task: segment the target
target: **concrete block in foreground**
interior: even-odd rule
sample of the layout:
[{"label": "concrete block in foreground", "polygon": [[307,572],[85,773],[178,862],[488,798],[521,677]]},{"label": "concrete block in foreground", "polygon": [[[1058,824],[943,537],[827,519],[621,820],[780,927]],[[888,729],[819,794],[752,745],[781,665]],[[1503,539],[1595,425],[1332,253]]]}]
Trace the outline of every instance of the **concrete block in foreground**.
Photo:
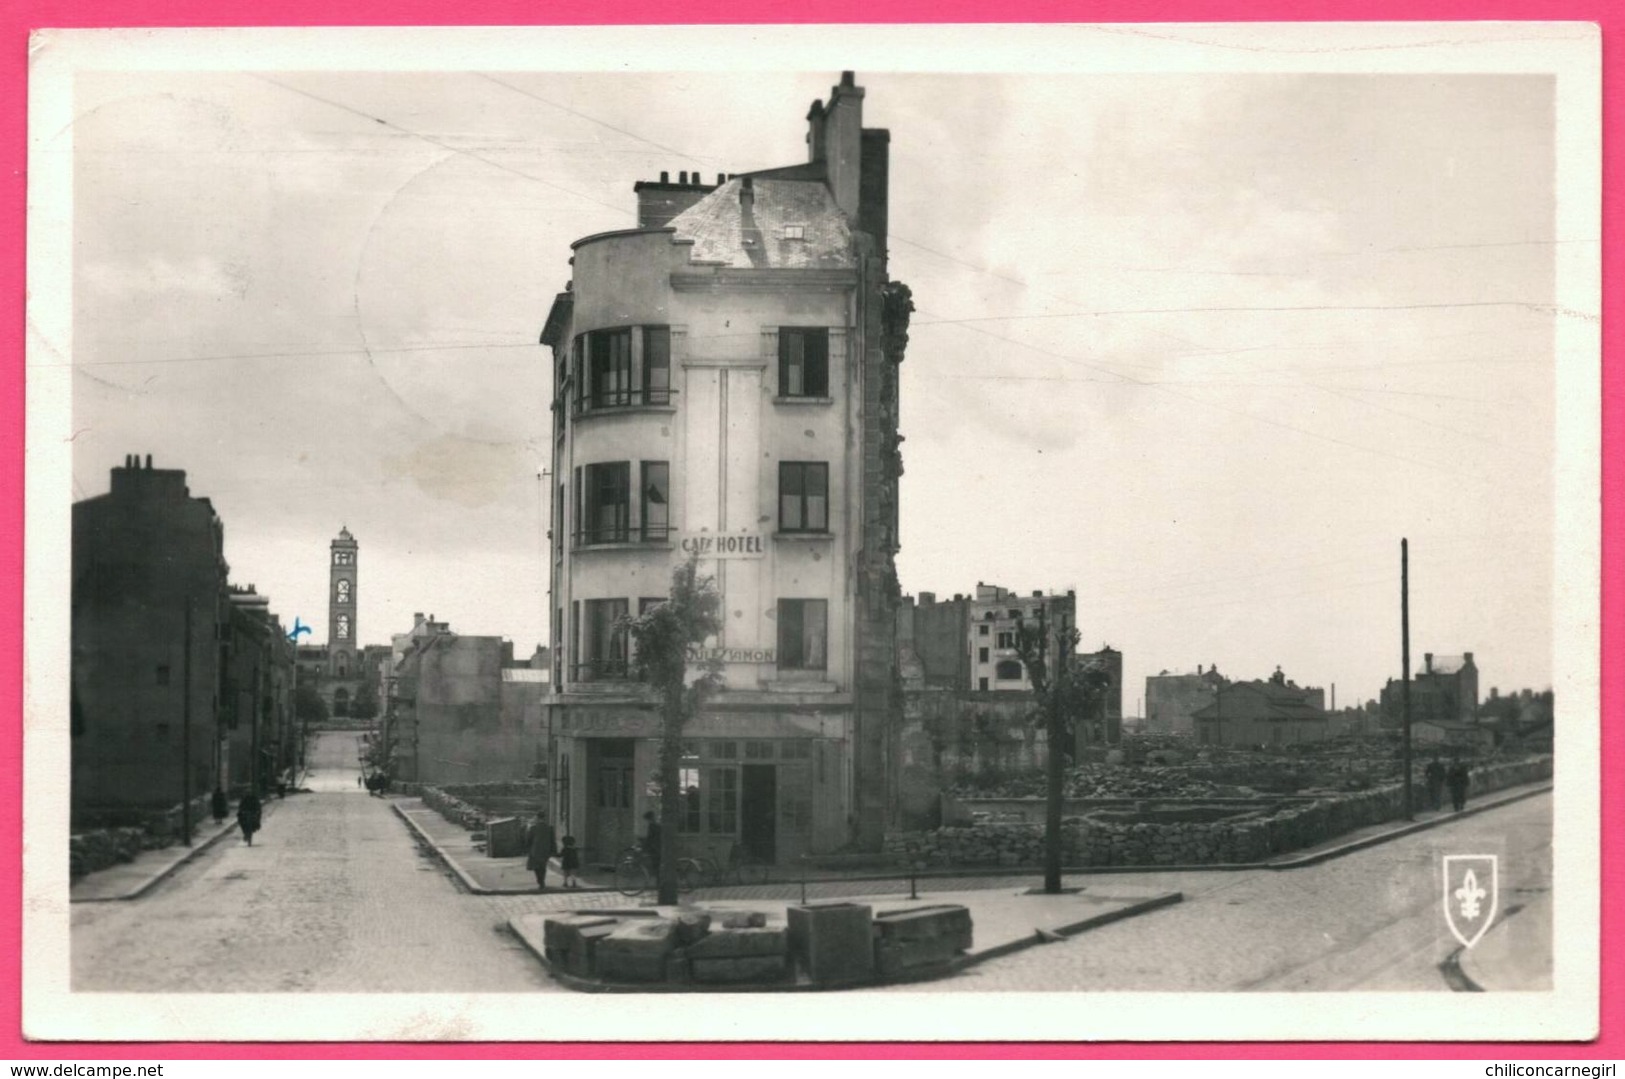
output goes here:
[{"label": "concrete block in foreground", "polygon": [[873,976],[874,965],[872,908],[866,904],[836,901],[787,907],[790,953],[815,985],[835,985],[867,980]]}]

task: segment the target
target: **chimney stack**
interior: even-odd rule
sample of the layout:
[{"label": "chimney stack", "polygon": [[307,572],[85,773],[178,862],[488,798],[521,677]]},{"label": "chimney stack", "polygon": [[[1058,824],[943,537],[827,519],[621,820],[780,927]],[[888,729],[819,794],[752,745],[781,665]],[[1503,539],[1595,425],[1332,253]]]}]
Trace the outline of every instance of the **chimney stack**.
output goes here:
[{"label": "chimney stack", "polygon": [[660,172],[660,177],[659,182],[664,184],[669,182],[669,172],[664,170]]},{"label": "chimney stack", "polygon": [[747,176],[742,179],[740,187],[740,199],[742,206],[751,207],[754,203],[754,191],[752,178]]},{"label": "chimney stack", "polygon": [[1424,654],[1425,666],[1425,673],[1432,673],[1433,659],[1433,653],[1429,652]]},{"label": "chimney stack", "polygon": [[150,453],[146,455],[145,464],[146,470],[152,470],[152,456]]},{"label": "chimney stack", "polygon": [[686,185],[688,182],[688,173],[686,170],[679,173],[679,183]]}]

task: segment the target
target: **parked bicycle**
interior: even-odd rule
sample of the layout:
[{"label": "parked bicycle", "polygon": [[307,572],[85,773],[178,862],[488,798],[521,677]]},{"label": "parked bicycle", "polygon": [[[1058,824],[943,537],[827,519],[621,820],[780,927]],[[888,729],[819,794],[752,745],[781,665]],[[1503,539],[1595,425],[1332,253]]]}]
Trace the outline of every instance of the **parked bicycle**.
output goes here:
[{"label": "parked bicycle", "polygon": [[[741,844],[733,843],[725,862],[709,854],[679,858],[676,862],[678,892],[687,893],[699,886],[758,885],[767,882],[770,867],[753,859]],[[657,888],[657,876],[647,854],[641,847],[631,846],[622,851],[615,864],[616,889],[629,898]]]},{"label": "parked bicycle", "polygon": [[684,859],[678,864],[681,875],[683,863],[689,863],[689,873],[693,879],[711,886],[740,885],[758,885],[766,882],[769,867],[754,860],[740,843],[734,843],[730,848],[726,862],[708,854],[693,858]]}]

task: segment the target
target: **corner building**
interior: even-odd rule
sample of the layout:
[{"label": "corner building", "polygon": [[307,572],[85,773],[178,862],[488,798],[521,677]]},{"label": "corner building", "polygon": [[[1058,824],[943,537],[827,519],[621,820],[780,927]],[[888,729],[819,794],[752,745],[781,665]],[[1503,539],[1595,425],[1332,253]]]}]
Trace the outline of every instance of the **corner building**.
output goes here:
[{"label": "corner building", "polygon": [[588,236],[573,245],[573,279],[556,299],[541,336],[554,360],[552,595],[553,678],[548,700],[553,817],[593,861],[607,861],[639,834],[643,812],[654,809],[659,721],[652,695],[629,679],[630,645],[622,620],[665,598],[674,566],[694,552],[723,597],[724,629],[707,647],[723,661],[726,687],[687,728],[683,767],[684,811],[673,827],[685,852],[725,856],[735,842],[768,863],[849,847],[878,849],[885,822],[885,744],[902,697],[891,633],[899,596],[895,568],[899,454],[897,369],[906,343],[909,291],[886,276],[888,131],[862,128],[863,91],[846,72],[827,100],[811,106],[807,163],[702,182],[698,174],[637,184],[639,228]]}]

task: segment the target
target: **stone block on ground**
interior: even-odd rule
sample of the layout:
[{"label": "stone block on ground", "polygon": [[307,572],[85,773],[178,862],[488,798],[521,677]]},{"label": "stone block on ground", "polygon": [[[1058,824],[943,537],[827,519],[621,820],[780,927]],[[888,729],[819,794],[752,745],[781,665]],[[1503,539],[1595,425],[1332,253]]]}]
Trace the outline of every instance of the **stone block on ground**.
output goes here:
[{"label": "stone block on ground", "polygon": [[766,913],[757,911],[732,911],[721,914],[719,926],[726,929],[757,928],[766,926]]},{"label": "stone block on ground", "polygon": [[544,923],[544,953],[549,961],[569,973],[583,977],[592,977],[596,971],[596,947],[599,942],[613,933],[619,922],[613,918],[574,915],[562,918],[549,918]]},{"label": "stone block on ground", "polygon": [[882,976],[890,976],[924,967],[940,966],[955,959],[962,951],[945,938],[896,941],[877,940],[875,947],[875,970]]},{"label": "stone block on ground", "polygon": [[898,944],[922,941],[942,941],[955,950],[969,950],[972,946],[973,930],[971,914],[966,906],[955,904],[939,904],[925,907],[881,912],[874,917],[876,941]]},{"label": "stone block on ground", "polygon": [[487,853],[494,858],[515,857],[526,853],[526,823],[515,817],[491,819],[486,826]]},{"label": "stone block on ground", "polygon": [[713,918],[710,913],[702,911],[681,911],[676,918],[676,937],[679,946],[691,943],[705,937],[710,930]]},{"label": "stone block on ground", "polygon": [[676,947],[676,924],[664,918],[622,923],[596,944],[596,966],[598,976],[606,980],[644,982],[666,980],[666,960]]},{"label": "stone block on ground", "polygon": [[869,905],[837,901],[825,903],[794,905],[787,908],[789,946],[792,956],[815,984],[828,985],[862,981],[872,977],[874,961],[872,909]]},{"label": "stone block on ground", "polygon": [[714,984],[780,982],[788,977],[790,969],[787,957],[781,954],[776,956],[745,956],[729,958],[690,959],[692,978],[695,983]]},{"label": "stone block on ground", "polygon": [[770,956],[784,957],[789,951],[787,930],[783,927],[746,927],[748,928],[718,930],[688,945],[685,951],[691,959],[713,959]]}]

